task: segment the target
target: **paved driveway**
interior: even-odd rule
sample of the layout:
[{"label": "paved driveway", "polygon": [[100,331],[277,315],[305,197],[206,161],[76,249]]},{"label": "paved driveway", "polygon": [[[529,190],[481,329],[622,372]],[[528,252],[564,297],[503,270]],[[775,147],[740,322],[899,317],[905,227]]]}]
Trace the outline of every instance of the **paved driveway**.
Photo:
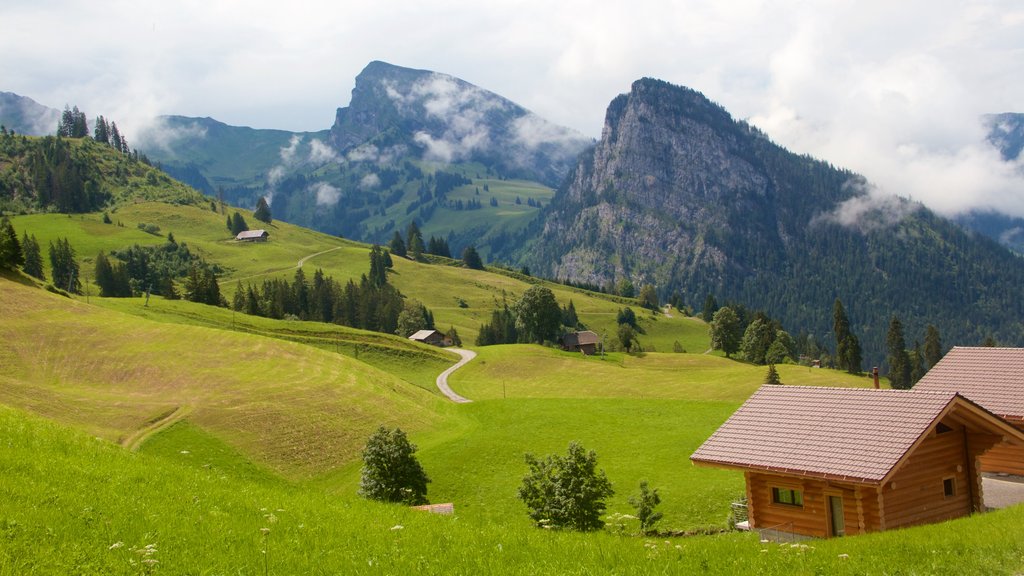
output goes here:
[{"label": "paved driveway", "polygon": [[1024,477],[1016,476],[1002,476],[985,474],[983,478],[983,493],[985,506],[990,509],[999,509],[1024,502]]}]

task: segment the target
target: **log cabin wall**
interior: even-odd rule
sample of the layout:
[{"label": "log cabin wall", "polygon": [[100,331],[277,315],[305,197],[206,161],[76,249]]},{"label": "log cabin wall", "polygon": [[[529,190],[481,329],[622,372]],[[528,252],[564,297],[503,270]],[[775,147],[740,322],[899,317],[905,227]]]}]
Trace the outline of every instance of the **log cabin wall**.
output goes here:
[{"label": "log cabin wall", "polygon": [[[1003,473],[1024,476],[1024,447],[1011,445],[1004,443],[993,448],[981,455],[979,461],[982,472]],[[1011,421],[1012,425],[1019,430],[1024,431],[1024,421]]]},{"label": "log cabin wall", "polygon": [[[899,470],[882,488],[882,504],[885,530],[945,520],[968,515],[972,512],[974,494],[978,493],[980,481],[977,474],[970,474],[971,467],[968,462],[967,437],[963,425],[952,423],[946,433],[931,432]],[[947,497],[944,483],[947,479],[953,481],[953,495]]]},{"label": "log cabin wall", "polygon": [[[763,529],[768,528],[810,536],[823,538],[831,536],[828,496],[840,496],[843,500],[845,535],[853,535],[878,530],[879,517],[876,491],[874,487],[826,481],[818,479],[754,472],[749,472],[747,476],[748,486],[748,510],[752,528]],[[801,490],[803,506],[777,503],[773,501],[772,488]]]}]

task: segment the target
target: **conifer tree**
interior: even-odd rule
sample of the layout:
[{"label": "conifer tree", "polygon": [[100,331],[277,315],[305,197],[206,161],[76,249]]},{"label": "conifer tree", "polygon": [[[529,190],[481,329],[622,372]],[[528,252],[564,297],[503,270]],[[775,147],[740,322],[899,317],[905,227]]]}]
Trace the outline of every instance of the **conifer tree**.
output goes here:
[{"label": "conifer tree", "polygon": [[25,260],[22,248],[13,226],[9,219],[5,217],[0,222],[0,267],[4,267],[12,270],[24,264]]},{"label": "conifer tree", "polygon": [[49,255],[54,285],[58,288],[77,294],[81,292],[81,284],[79,278],[79,268],[75,256],[75,252],[66,238],[58,238],[55,245],[52,241],[49,246]]},{"label": "conifer tree", "polygon": [[923,354],[926,365],[930,368],[936,365],[942,359],[942,346],[940,333],[936,326],[929,324],[926,329]]},{"label": "conifer tree", "polygon": [[467,246],[462,253],[462,260],[466,267],[471,269],[480,270],[484,268],[482,261],[478,253],[473,246]]},{"label": "conifer tree", "polygon": [[254,218],[269,225],[272,221],[272,215],[270,207],[265,197],[261,196],[258,201],[256,208],[253,214]]},{"label": "conifer tree", "polygon": [[423,238],[421,233],[414,219],[409,226],[406,234],[408,254],[411,259],[416,260],[420,260],[425,249]]},{"label": "conifer tree", "polygon": [[23,270],[27,274],[41,280],[45,280],[45,277],[39,244],[34,235],[30,237],[25,233],[22,240],[22,247],[24,258]]},{"label": "conifer tree", "polygon": [[894,314],[891,319],[887,336],[887,340],[889,371],[889,377],[892,388],[897,389],[909,389],[912,385],[910,360],[906,350],[906,345],[901,322]]},{"label": "conifer tree", "polygon": [[241,232],[249,230],[247,223],[239,212],[235,211],[230,218],[229,228],[232,234],[236,236]]},{"label": "conifer tree", "polygon": [[396,230],[389,244],[389,249],[391,253],[397,256],[404,257],[407,255],[406,246],[399,231]]}]

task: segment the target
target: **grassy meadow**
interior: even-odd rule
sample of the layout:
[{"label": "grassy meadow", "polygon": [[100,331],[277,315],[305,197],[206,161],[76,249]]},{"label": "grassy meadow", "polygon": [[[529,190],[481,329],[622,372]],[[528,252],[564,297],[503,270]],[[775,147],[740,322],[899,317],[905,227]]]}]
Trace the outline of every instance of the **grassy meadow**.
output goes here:
[{"label": "grassy meadow", "polygon": [[[102,214],[67,215],[49,214],[18,216],[11,219],[19,235],[25,231],[36,236],[42,248],[47,277],[51,276],[45,251],[50,241],[66,236],[79,257],[84,279],[92,278],[95,256],[100,250],[108,252],[135,244],[158,244],[166,239],[137,229],[138,223],[158,225],[162,235],[173,233],[177,242],[186,242],[192,250],[227,270],[220,282],[222,292],[230,300],[239,282],[260,284],[264,278],[293,278],[300,260],[308,279],[317,268],[343,282],[368,272],[370,247],[278,221],[269,226],[271,241],[264,243],[240,243],[233,240],[225,225],[225,216],[204,206],[178,206],[154,201],[123,205],[109,214],[114,224],[102,224]],[[453,265],[419,263],[396,257],[388,279],[405,295],[423,302],[434,314],[437,326],[443,330],[454,325],[466,344],[472,344],[482,323],[490,322],[491,312],[506,299],[510,305],[537,280],[517,275],[472,270]],[[581,320],[608,340],[616,338],[616,313],[622,308],[632,305],[645,332],[639,338],[644,348],[670,352],[676,340],[688,351],[705,351],[708,347],[707,327],[702,321],[675,314],[671,317],[641,311],[635,301],[602,295],[551,283],[543,283],[552,289],[562,306],[572,301]]]},{"label": "grassy meadow", "polygon": [[[161,574],[602,574],[700,573],[705,574],[1014,574],[1024,568],[1024,545],[1015,528],[1024,520],[1024,508],[1019,507],[938,525],[799,545],[759,543],[755,534],[740,534],[670,539],[621,536],[606,532],[587,534],[548,532],[512,521],[508,524],[467,522],[462,516],[433,515],[257,477],[234,468],[181,465],[168,456],[130,453],[94,437],[0,406],[0,467],[4,505],[0,513],[0,576],[35,574],[93,574],[116,575]],[[195,459],[197,454],[177,452],[178,459]]]},{"label": "grassy meadow", "polygon": [[[614,337],[617,309],[631,304],[641,322],[644,354],[589,357],[531,344],[475,348],[478,357],[450,377],[451,387],[474,402],[457,406],[438,395],[434,377],[455,361],[454,355],[394,336],[317,323],[264,319],[182,301],[96,298],[56,296],[20,275],[4,273],[0,283],[0,503],[0,576],[31,574],[476,574],[486,573],[597,574],[701,573],[716,574],[1018,574],[1024,570],[1024,541],[1018,536],[1024,506],[936,525],[800,545],[760,543],[756,535],[731,532],[689,537],[638,537],[634,523],[592,534],[550,532],[533,527],[515,492],[526,470],[524,454],[563,453],[571,440],[593,449],[617,492],[608,502],[608,514],[632,513],[628,500],[642,479],[660,491],[663,530],[716,533],[726,527],[730,504],[745,492],[742,473],[692,465],[687,458],[764,380],[766,369],[708,353],[707,327],[700,319],[642,311],[631,301],[547,283],[563,306],[571,299],[582,321],[606,338]],[[301,260],[307,273],[318,267],[341,281],[367,271],[369,247],[275,221],[268,244],[236,244],[225,229],[224,216],[205,207],[138,202],[110,212],[115,225],[102,224],[100,214],[18,216],[14,228],[36,235],[41,244],[66,235],[87,271],[96,252],[165,240],[137,229],[137,223],[155,224],[227,270],[220,286],[229,298],[237,282],[292,276]],[[439,329],[456,326],[467,345],[503,298],[510,303],[537,280],[502,271],[475,271],[445,263],[425,264],[397,258],[389,281],[432,309]],[[406,429],[431,480],[429,500],[455,503],[455,516],[432,515],[358,498],[359,452],[370,433],[381,423]],[[785,385],[870,386],[870,379],[834,371],[785,365],[777,367]],[[670,353],[677,340],[687,353]]]}]

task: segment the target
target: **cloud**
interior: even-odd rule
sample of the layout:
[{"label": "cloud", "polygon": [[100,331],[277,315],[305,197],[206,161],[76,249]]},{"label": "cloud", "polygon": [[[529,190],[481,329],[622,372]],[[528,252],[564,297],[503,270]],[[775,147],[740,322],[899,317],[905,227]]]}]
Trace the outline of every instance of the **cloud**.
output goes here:
[{"label": "cloud", "polygon": [[812,219],[811,226],[824,222],[831,222],[866,233],[877,229],[894,225],[910,214],[920,209],[921,205],[882,191],[858,178],[854,178],[846,182],[843,186],[853,192],[855,196],[838,204],[832,211],[821,214]]},{"label": "cloud", "polygon": [[[1020,110],[1024,97],[1024,10],[1016,1],[966,2],[922,0],[809,3],[796,0],[601,2],[473,2],[462,0],[399,5],[390,0],[372,3],[342,3],[313,0],[306,10],[285,10],[265,0],[252,1],[243,12],[219,2],[156,3],[144,10],[119,10],[116,17],[77,0],[48,0],[44,2],[15,2],[4,10],[5,35],[0,36],[0,70],[4,71],[4,88],[59,109],[66,103],[117,121],[133,145],[147,119],[163,114],[209,117],[234,125],[313,131],[329,127],[336,107],[345,106],[356,75],[371,59],[450,73],[500,94],[544,117],[593,137],[599,135],[608,103],[639,77],[649,76],[696,88],[795,152],[807,153],[864,174],[882,190],[915,198],[945,213],[983,204],[1023,214],[1020,182],[988,155],[976,121],[981,114]],[[464,95],[441,82],[425,87],[432,113],[442,116],[456,112]],[[430,134],[456,156],[466,134]],[[68,66],[68,46],[74,46],[75,66]],[[117,34],[94,33],[116,28]]]},{"label": "cloud", "polygon": [[316,204],[319,206],[333,206],[337,204],[341,196],[341,191],[330,184],[323,182],[319,182],[309,187],[316,197]]},{"label": "cloud", "polygon": [[331,147],[318,139],[312,139],[310,142],[310,151],[308,161],[314,165],[323,165],[338,160],[337,152]]},{"label": "cloud", "polygon": [[190,141],[206,139],[207,133],[207,128],[196,122],[190,122],[172,125],[166,117],[157,117],[139,127],[136,131],[136,143],[139,148],[150,150],[159,150],[167,154],[173,153],[177,144],[183,141]]},{"label": "cloud", "polygon": [[298,135],[292,135],[288,145],[280,148],[279,153],[281,160],[285,166],[291,166],[296,164],[296,158],[299,146],[302,141],[302,136]]},{"label": "cloud", "polygon": [[466,159],[475,151],[490,149],[491,141],[486,115],[492,111],[511,109],[511,104],[499,97],[477,87],[462,83],[448,75],[435,73],[413,84],[405,95],[392,86],[388,86],[386,92],[399,108],[421,108],[427,118],[437,120],[443,128],[436,135],[426,131],[417,132],[413,139],[425,149],[424,159],[428,161],[451,162]]},{"label": "cloud", "polygon": [[381,181],[378,175],[373,173],[369,173],[362,178],[359,185],[359,188],[364,191],[369,191],[380,187]]}]

